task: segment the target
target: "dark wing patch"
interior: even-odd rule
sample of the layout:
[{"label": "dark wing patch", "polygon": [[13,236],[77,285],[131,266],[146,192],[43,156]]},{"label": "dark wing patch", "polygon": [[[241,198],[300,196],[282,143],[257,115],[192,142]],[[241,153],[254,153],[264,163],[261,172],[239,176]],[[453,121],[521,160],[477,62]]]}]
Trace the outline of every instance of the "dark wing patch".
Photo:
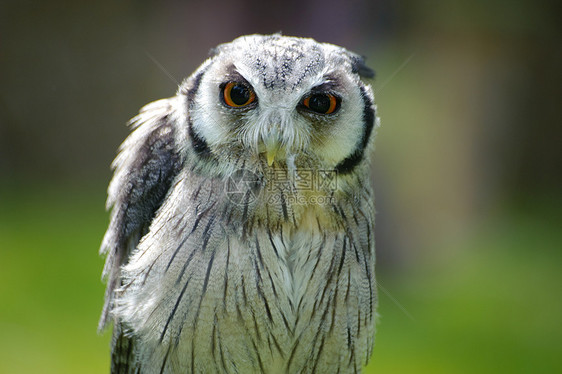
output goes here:
[{"label": "dark wing patch", "polygon": [[140,372],[140,363],[136,360],[135,353],[135,338],[132,336],[128,336],[123,330],[121,324],[117,324],[114,328],[112,341],[111,364],[111,374],[132,374]]},{"label": "dark wing patch", "polygon": [[134,130],[121,146],[120,151],[113,164],[114,174],[108,190],[107,208],[112,207],[110,223],[101,247],[101,254],[108,254],[102,277],[108,279],[104,306],[98,329],[102,329],[108,324],[108,317],[114,301],[114,292],[120,285],[120,270],[122,265],[127,263],[131,252],[148,229],[150,224],[167,193],[173,180],[178,173],[181,165],[181,159],[175,144],[175,128],[170,118],[175,98],[156,101],[144,107],[138,116],[130,122]]}]

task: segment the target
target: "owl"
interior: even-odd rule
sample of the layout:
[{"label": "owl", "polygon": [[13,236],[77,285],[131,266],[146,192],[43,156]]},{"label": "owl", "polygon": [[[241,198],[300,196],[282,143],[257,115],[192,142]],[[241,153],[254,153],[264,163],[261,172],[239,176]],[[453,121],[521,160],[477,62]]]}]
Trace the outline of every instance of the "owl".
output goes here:
[{"label": "owl", "polygon": [[100,328],[113,324],[111,373],[359,373],[371,355],[374,339],[377,296],[375,284],[374,203],[369,173],[375,130],[379,123],[371,87],[361,79],[374,76],[361,57],[341,47],[308,39],[277,35],[247,35],[213,49],[209,58],[179,86],[176,96],[147,104],[131,122],[132,132],[124,142],[113,164],[114,175],[108,189],[107,207],[111,209],[110,222],[100,250],[107,256],[103,276],[108,281]]}]

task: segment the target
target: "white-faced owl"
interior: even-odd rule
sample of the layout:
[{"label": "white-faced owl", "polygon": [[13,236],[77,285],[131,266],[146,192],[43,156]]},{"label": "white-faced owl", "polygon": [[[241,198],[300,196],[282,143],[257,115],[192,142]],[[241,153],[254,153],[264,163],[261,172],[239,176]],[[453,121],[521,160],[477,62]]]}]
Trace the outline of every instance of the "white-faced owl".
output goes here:
[{"label": "white-faced owl", "polygon": [[362,57],[340,47],[297,37],[250,35],[218,46],[198,69],[181,84],[175,96],[148,104],[131,122],[132,132],[122,145],[113,165],[114,175],[108,190],[108,208],[112,208],[109,226],[102,244],[102,253],[107,255],[103,274],[108,283],[100,329],[113,322],[112,373],[358,373],[368,361],[373,348],[377,299],[375,276],[374,201],[369,173],[374,137],[379,122],[372,89],[363,79],[374,76]]}]

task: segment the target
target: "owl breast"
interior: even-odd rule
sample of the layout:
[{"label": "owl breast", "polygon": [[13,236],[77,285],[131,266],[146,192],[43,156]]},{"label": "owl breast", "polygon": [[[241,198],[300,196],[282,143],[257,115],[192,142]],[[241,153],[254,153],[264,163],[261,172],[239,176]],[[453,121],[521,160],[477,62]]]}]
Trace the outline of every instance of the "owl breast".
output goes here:
[{"label": "owl breast", "polygon": [[[118,310],[122,319],[149,343],[141,347],[141,356],[155,368],[162,368],[164,356],[169,369],[196,373],[259,372],[297,372],[308,373],[332,371],[339,366],[343,372],[355,369],[359,370],[369,357],[372,344],[374,307],[376,302],[372,280],[372,243],[366,234],[370,229],[369,217],[357,206],[340,203],[320,207],[298,204],[285,198],[288,220],[280,220],[273,224],[263,217],[285,216],[283,207],[270,201],[267,215],[232,208],[232,204],[220,204],[225,197],[224,190],[218,190],[216,181],[202,180],[194,182],[192,174],[189,180],[184,178],[176,185],[161,214],[157,215],[149,233],[144,237],[125,271],[127,282]],[[244,214],[247,221],[239,221]]]}]

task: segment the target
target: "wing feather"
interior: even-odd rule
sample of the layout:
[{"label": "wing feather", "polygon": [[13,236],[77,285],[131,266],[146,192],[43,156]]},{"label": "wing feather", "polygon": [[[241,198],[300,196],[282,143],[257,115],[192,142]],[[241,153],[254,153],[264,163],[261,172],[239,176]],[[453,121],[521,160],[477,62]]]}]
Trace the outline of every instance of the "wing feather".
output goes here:
[{"label": "wing feather", "polygon": [[112,209],[109,226],[102,241],[100,253],[106,255],[106,261],[103,272],[102,278],[107,280],[107,287],[102,315],[98,326],[100,330],[107,326],[111,309],[113,305],[115,291],[120,285],[121,266],[127,263],[130,254],[147,230],[169,189],[180,168],[182,161],[175,142],[175,131],[173,115],[177,97],[157,101],[145,106],[136,117],[131,120],[130,125],[133,131],[121,146],[118,154],[112,165],[114,175],[108,189],[107,209]]}]

